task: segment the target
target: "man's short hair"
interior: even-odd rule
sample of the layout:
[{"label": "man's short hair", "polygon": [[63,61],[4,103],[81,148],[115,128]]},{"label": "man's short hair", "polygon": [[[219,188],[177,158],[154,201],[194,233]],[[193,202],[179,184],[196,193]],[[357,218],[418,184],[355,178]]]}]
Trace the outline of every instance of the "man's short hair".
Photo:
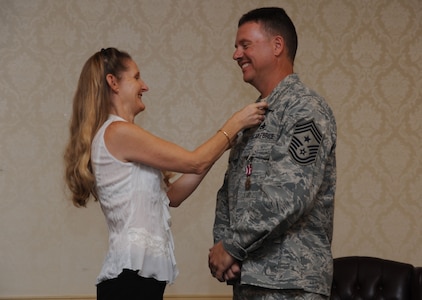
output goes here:
[{"label": "man's short hair", "polygon": [[263,28],[268,34],[273,35],[279,35],[283,37],[285,41],[286,46],[288,50],[288,55],[293,64],[296,54],[298,42],[296,30],[294,25],[292,21],[283,8],[275,7],[262,7],[250,11],[243,15],[240,19],[238,23],[238,27],[248,22],[255,22],[261,24]]}]

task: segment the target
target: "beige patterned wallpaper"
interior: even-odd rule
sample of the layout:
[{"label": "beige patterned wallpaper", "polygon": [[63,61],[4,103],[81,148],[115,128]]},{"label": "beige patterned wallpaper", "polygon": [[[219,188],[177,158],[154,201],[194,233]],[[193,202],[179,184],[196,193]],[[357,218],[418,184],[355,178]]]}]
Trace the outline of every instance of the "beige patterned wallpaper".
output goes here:
[{"label": "beige patterned wallpaper", "polygon": [[[82,65],[91,54],[103,47],[114,46],[129,52],[138,63],[150,91],[143,97],[148,109],[137,118],[137,123],[158,135],[192,149],[216,131],[231,113],[258,97],[255,90],[243,83],[240,72],[231,58],[237,21],[241,14],[255,7],[267,5],[283,6],[295,22],[299,35],[299,45],[296,68],[302,79],[326,98],[333,108],[338,121],[338,185],[335,216],[334,256],[369,255],[422,265],[422,155],[422,2],[418,0],[291,0],[287,1],[229,0],[77,0],[0,0],[0,297],[27,296],[95,295],[94,282],[106,251],[107,233],[98,203],[91,203],[87,209],[75,209],[66,199],[62,175],[62,152],[65,144],[73,94]],[[226,154],[216,165],[200,187],[182,207],[172,210],[177,257],[181,273],[175,284],[167,289],[166,295],[200,295],[229,294],[230,290],[212,278],[207,270],[207,254],[212,242],[211,231],[216,191],[222,182],[227,160]]]}]

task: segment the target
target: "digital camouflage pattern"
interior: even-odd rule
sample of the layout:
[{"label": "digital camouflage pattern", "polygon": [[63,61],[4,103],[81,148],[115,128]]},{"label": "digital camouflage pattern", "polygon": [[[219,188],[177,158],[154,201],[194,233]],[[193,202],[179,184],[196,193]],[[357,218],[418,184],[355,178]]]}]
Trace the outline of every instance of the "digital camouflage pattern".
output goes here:
[{"label": "digital camouflage pattern", "polygon": [[[332,278],[332,262],[331,245],[333,229],[334,198],[336,182],[336,162],[335,158],[336,136],[336,125],[334,115],[324,99],[308,88],[301,82],[297,74],[291,74],[282,81],[267,98],[269,106],[265,121],[257,128],[244,131],[231,151],[223,185],[217,195],[216,215],[214,227],[214,242],[223,241],[224,248],[234,257],[242,263],[240,283],[273,289],[302,289],[308,292],[329,296]],[[250,185],[245,188],[246,172],[248,165],[250,169]]]},{"label": "digital camouflage pattern", "polygon": [[310,293],[305,292],[302,290],[270,290],[249,285],[240,285],[238,284],[233,287],[233,299],[240,300],[328,300],[330,296],[324,296],[320,294]]}]

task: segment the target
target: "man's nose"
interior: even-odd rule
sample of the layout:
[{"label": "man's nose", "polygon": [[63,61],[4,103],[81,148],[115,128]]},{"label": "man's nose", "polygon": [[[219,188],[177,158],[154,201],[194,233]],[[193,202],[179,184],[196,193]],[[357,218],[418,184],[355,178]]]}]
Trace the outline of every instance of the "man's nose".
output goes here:
[{"label": "man's nose", "polygon": [[242,57],[242,53],[240,49],[237,48],[234,52],[233,54],[233,58],[234,60],[238,60]]}]

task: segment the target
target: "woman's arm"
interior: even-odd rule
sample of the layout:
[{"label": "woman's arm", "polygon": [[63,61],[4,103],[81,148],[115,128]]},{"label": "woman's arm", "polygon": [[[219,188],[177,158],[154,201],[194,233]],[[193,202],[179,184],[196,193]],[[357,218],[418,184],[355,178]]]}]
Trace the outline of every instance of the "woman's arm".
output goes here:
[{"label": "woman's arm", "polygon": [[184,174],[175,181],[171,183],[167,192],[167,195],[170,201],[170,207],[178,207],[183,201],[189,197],[198,186],[208,172],[210,168],[204,172],[200,174]]},{"label": "woman's arm", "polygon": [[187,150],[173,143],[164,140],[155,136],[136,125],[128,122],[113,122],[107,129],[105,133],[105,140],[107,147],[111,154],[121,161],[131,162],[139,162],[161,170],[165,170],[183,173],[192,173],[200,175],[207,171],[211,166],[230,146],[229,140],[231,144],[240,130],[258,125],[264,118],[265,111],[268,105],[264,102],[249,105],[240,111],[235,113],[223,126],[221,131],[216,133],[208,140],[193,151]]}]

